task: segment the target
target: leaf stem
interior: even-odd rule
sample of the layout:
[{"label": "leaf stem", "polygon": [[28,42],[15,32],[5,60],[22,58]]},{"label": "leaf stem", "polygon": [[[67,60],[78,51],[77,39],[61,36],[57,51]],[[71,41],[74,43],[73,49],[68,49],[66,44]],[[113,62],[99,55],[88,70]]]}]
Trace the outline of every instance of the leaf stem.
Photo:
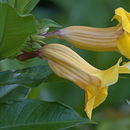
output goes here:
[{"label": "leaf stem", "polygon": [[28,52],[22,51],[22,54],[18,55],[16,58],[21,61],[23,61],[37,57],[39,57],[39,50],[36,51],[30,52]]},{"label": "leaf stem", "polygon": [[42,34],[42,36],[43,36],[47,39],[54,37],[58,37],[56,36],[60,37],[61,31],[59,30],[55,30],[57,31],[46,33],[47,34]]}]

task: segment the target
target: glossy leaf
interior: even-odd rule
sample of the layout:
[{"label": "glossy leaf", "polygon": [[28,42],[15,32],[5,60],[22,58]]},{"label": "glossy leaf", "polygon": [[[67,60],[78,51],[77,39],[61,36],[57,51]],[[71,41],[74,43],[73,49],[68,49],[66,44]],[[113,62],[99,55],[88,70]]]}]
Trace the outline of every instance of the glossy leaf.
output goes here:
[{"label": "glossy leaf", "polygon": [[34,67],[28,68],[21,70],[12,71],[10,70],[11,71],[0,72],[0,87],[11,85],[17,86],[17,85],[19,86],[31,88],[36,87],[46,79],[52,72],[48,66],[36,66]]},{"label": "glossy leaf", "polygon": [[[11,104],[2,104],[0,108],[0,130],[42,130],[57,130],[63,128],[67,128],[78,125],[83,124],[90,123],[87,119],[83,118],[82,118],[75,112],[70,108],[61,104],[54,102],[49,102],[34,100],[25,100],[23,101],[18,101],[14,102]],[[8,114],[8,119],[7,117]]]},{"label": "glossy leaf", "polygon": [[83,117],[87,117],[85,112],[84,109],[84,105],[85,103],[84,98],[85,94],[84,90],[83,90],[71,82],[67,80],[59,78],[59,77],[54,74],[52,74],[45,80],[46,84],[41,85],[42,88],[39,94],[40,95],[40,99],[42,99],[48,101],[56,101],[61,102],[70,106],[81,116]]},{"label": "glossy leaf", "polygon": [[80,88],[73,83],[69,81],[59,77],[53,73],[52,74],[48,76],[45,80],[43,84],[40,85],[40,88],[38,88],[32,89],[30,95],[29,93],[29,98],[37,99],[41,99],[47,101],[54,101],[61,102],[67,105],[72,107],[80,116],[86,118],[87,116],[84,110],[85,100],[84,102],[85,91]]},{"label": "glossy leaf", "polygon": [[37,4],[40,0],[8,0],[8,2],[12,7],[17,9],[17,11],[21,14],[26,14],[31,12],[32,10]]},{"label": "glossy leaf", "polygon": [[10,71],[0,72],[0,103],[5,102],[12,102],[14,100],[21,98],[25,98],[28,94],[30,92],[30,88],[34,87],[38,87],[40,83],[42,83],[51,73],[51,71],[48,66],[36,66],[38,67],[34,67],[21,70],[14,71]]},{"label": "glossy leaf", "polygon": [[17,9],[21,14],[25,14],[30,13],[40,0],[17,0],[17,4],[16,7],[17,5]]},{"label": "glossy leaf", "polygon": [[8,102],[8,103],[13,101],[17,99],[26,98],[30,90],[30,88],[21,87],[17,84],[13,84],[15,85],[11,85],[3,86],[4,87],[0,86],[0,103],[7,102]]},{"label": "glossy leaf", "polygon": [[35,18],[31,15],[21,16],[16,13],[16,10],[11,7],[6,3],[0,3],[0,58],[5,58],[13,56],[17,53],[19,52],[26,40],[29,35],[36,32],[36,27]]}]

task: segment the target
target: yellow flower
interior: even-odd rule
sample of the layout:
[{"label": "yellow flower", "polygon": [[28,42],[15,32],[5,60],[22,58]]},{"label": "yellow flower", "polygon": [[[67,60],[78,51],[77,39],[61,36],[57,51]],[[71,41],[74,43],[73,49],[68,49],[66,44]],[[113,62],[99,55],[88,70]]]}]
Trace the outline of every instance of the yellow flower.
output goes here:
[{"label": "yellow flower", "polygon": [[118,38],[117,43],[118,48],[121,53],[125,56],[130,59],[130,13],[126,12],[123,8],[119,8],[115,10],[115,17],[114,15],[113,19],[117,19],[118,20],[120,24],[119,25],[123,31],[123,34]]},{"label": "yellow flower", "polygon": [[99,105],[105,100],[107,96],[107,92],[108,86],[109,86],[117,82],[118,78],[118,74],[119,72],[123,73],[123,72],[126,67],[127,66],[128,70],[126,68],[125,73],[130,73],[130,70],[127,65],[126,65],[120,66],[121,58],[117,63],[117,64],[106,70],[101,70],[96,68],[92,66],[88,63],[76,53],[71,49],[63,45],[58,44],[54,43],[56,44],[50,44],[43,46],[40,50],[40,57],[47,60],[50,67],[53,71],[54,73],[63,78],[67,79],[71,81],[81,88],[85,90],[85,111],[91,120],[92,110]]},{"label": "yellow flower", "polygon": [[82,26],[72,26],[64,28],[55,32],[54,35],[58,38],[63,39],[67,41],[74,46],[79,48],[84,49],[95,51],[117,51],[124,55],[126,57],[130,59],[130,13],[126,12],[123,8],[119,8],[115,10],[115,16],[112,18],[118,20],[120,24],[114,27],[102,28],[98,28]]}]

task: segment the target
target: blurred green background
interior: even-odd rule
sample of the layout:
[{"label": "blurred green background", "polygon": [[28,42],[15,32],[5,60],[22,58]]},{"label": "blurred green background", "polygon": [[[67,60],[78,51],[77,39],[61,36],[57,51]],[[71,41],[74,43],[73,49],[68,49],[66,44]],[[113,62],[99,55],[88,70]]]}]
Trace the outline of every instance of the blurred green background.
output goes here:
[{"label": "blurred green background", "polygon": [[[81,25],[97,27],[107,27],[116,25],[117,21],[110,22],[114,14],[114,10],[119,7],[123,7],[125,9],[130,13],[130,0],[41,0],[37,6],[32,13],[38,18],[49,18],[55,21],[65,27],[72,25]],[[130,79],[122,77],[122,74],[119,79],[118,83],[115,84],[109,87],[109,94],[105,102],[98,107],[94,110],[92,119],[98,123],[97,125],[85,125],[71,128],[71,130],[124,130],[130,130],[130,107],[127,102],[127,100],[130,100]],[[30,92],[29,98],[37,98],[42,100],[53,101],[58,101],[71,106],[84,117],[86,116],[84,112],[84,91],[72,83],[68,81],[61,79],[54,75],[52,75],[51,80],[49,80],[45,83],[42,84],[37,88],[32,89],[31,94]],[[110,67],[115,64],[121,55],[115,52],[96,52],[81,50],[73,47],[74,50],[86,60],[91,64],[96,67],[102,69],[106,69]],[[16,60],[7,59],[0,62],[0,71],[11,69],[19,69],[28,67],[33,66],[47,64],[46,61],[36,58],[23,63]],[[50,43],[57,42],[61,44],[69,44],[62,40],[52,39],[45,42]],[[128,60],[123,57],[124,62]]]}]

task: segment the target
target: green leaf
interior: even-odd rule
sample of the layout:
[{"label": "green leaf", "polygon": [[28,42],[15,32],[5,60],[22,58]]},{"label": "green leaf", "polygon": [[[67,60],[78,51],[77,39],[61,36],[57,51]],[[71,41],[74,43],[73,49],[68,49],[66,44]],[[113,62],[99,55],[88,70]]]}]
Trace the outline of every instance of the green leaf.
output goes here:
[{"label": "green leaf", "polygon": [[0,88],[0,103],[7,102],[12,102],[12,101],[17,99],[26,98],[30,90],[30,88],[21,87],[17,84],[13,84],[15,85],[9,85],[1,87]]},{"label": "green leaf", "polygon": [[30,13],[40,0],[8,0],[8,2],[12,7],[17,9],[17,11],[21,14],[25,14]]},{"label": "green leaf", "polygon": [[30,13],[40,0],[15,0],[17,1],[16,6],[16,7],[19,12],[19,13],[24,14]]},{"label": "green leaf", "polygon": [[33,67],[20,70],[12,71],[10,71],[0,72],[0,87],[4,86],[13,85],[15,86],[19,85],[17,86],[27,87],[29,88],[36,87],[44,81],[52,72],[48,66],[37,66]]},{"label": "green leaf", "polygon": [[32,89],[30,95],[29,93],[29,98],[37,99],[41,99],[45,101],[52,101],[61,102],[67,105],[72,107],[80,116],[86,118],[87,116],[84,110],[85,100],[85,94],[84,90],[83,90],[77,86],[73,83],[67,80],[63,79],[59,77],[53,73],[46,78],[43,84],[40,84],[39,88]]},{"label": "green leaf", "polygon": [[0,58],[5,58],[13,56],[17,53],[19,52],[26,40],[28,36],[36,32],[36,26],[35,19],[32,15],[20,16],[16,13],[15,9],[14,9],[7,4],[3,3],[0,3]]},{"label": "green leaf", "polygon": [[[11,104],[2,104],[0,108],[0,130],[57,130],[63,128],[67,128],[78,125],[83,124],[89,123],[91,122],[86,119],[81,117],[69,107],[55,102],[49,102],[34,100],[26,100],[22,101],[18,101],[14,102]],[[8,114],[8,119],[7,117]]]},{"label": "green leaf", "polygon": [[14,71],[10,71],[0,72],[0,103],[5,102],[9,102],[15,99],[21,98],[25,98],[28,94],[30,92],[30,88],[34,87],[38,87],[39,85],[40,84],[52,73],[49,67],[47,66],[39,66],[35,67],[27,68],[26,69]]},{"label": "green leaf", "polygon": [[22,0],[17,0],[17,8],[21,14],[22,13],[25,14],[30,13],[40,0],[24,0],[20,1]]},{"label": "green leaf", "polygon": [[42,99],[48,101],[56,101],[61,102],[70,106],[81,116],[83,117],[87,117],[87,116],[84,110],[85,100],[85,94],[84,90],[83,90],[71,82],[67,80],[59,78],[59,77],[54,74],[52,74],[45,80],[46,84],[40,85],[43,89],[41,89],[40,93],[37,95],[40,95],[40,99]]},{"label": "green leaf", "polygon": [[44,18],[45,19],[41,19],[37,21],[37,24],[39,29],[43,28],[54,27],[58,28],[63,27],[61,25],[50,19]]}]

